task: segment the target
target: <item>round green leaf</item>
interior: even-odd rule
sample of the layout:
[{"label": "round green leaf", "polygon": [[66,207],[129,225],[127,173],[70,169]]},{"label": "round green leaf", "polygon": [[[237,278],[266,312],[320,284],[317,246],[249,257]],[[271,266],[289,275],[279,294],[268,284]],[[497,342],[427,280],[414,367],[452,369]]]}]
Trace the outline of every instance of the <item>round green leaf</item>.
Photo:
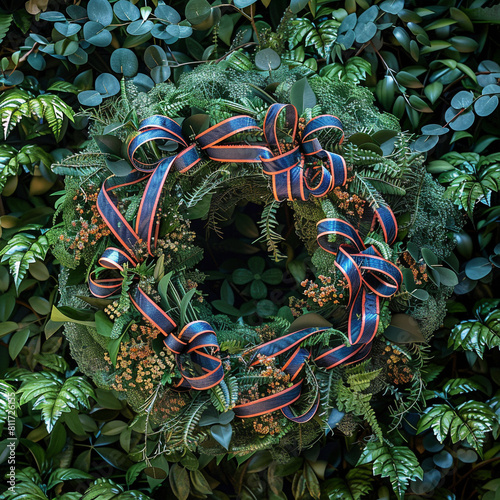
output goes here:
[{"label": "round green leaf", "polygon": [[256,275],[261,275],[263,272],[265,268],[265,261],[262,257],[256,256],[250,258],[248,262],[248,266],[251,272]]},{"label": "round green leaf", "polygon": [[137,36],[148,34],[152,30],[154,26],[153,22],[149,20],[143,21],[145,20],[137,20],[128,25],[126,30],[130,35]]},{"label": "round green leaf", "polygon": [[355,38],[357,43],[365,43],[369,41],[376,35],[377,31],[377,26],[373,22],[369,22],[364,24],[360,24],[359,21],[354,30]]},{"label": "round green leaf", "polygon": [[96,46],[101,47],[106,47],[110,45],[112,40],[112,36],[110,32],[101,24],[96,22],[90,21],[85,24],[83,30],[84,39],[89,43]]},{"label": "round green leaf", "polygon": [[101,104],[103,99],[101,95],[98,91],[94,90],[89,90],[78,93],[78,99],[81,104],[85,106],[97,106]]},{"label": "round green leaf", "polygon": [[166,66],[158,66],[152,69],[151,72],[151,77],[155,83],[160,83],[164,82],[169,78],[171,74],[171,70],[169,66],[165,65]]},{"label": "round green leaf", "polygon": [[115,95],[120,92],[120,84],[117,78],[112,75],[108,73],[103,73],[96,78],[95,83],[95,87],[98,92],[104,97],[109,97]]},{"label": "round green leaf", "polygon": [[54,24],[54,28],[65,37],[69,37],[74,35],[78,33],[81,29],[81,25],[74,23],[64,22],[57,22]]},{"label": "round green leaf", "polygon": [[459,131],[466,130],[471,127],[474,122],[475,118],[474,112],[472,110],[465,112],[460,113],[460,111],[450,106],[445,114],[445,121],[449,122],[449,126],[452,130]]},{"label": "round green leaf", "polygon": [[468,91],[460,91],[452,98],[451,102],[451,106],[456,109],[467,108],[472,104],[474,96],[472,92]]},{"label": "round green leaf", "polygon": [[362,24],[369,23],[375,21],[377,17],[379,12],[379,8],[375,5],[373,5],[363,12],[358,18],[358,24]]},{"label": "round green leaf", "polygon": [[121,48],[113,51],[111,55],[110,62],[111,67],[114,72],[123,74],[126,77],[132,77],[136,75],[138,70],[138,61],[137,57],[133,51],[129,49]]},{"label": "round green leaf", "polygon": [[267,288],[263,281],[261,279],[257,279],[253,281],[252,282],[250,288],[250,294],[253,299],[264,299],[267,295]]},{"label": "round green leaf", "polygon": [[264,318],[275,315],[277,311],[277,306],[271,301],[267,299],[266,299],[258,301],[257,304],[257,313],[260,317]]},{"label": "round green leaf", "polygon": [[124,21],[128,21],[132,22],[138,20],[140,17],[140,12],[138,8],[128,0],[120,0],[114,5],[113,9],[115,14],[120,20]]},{"label": "round green leaf", "polygon": [[417,139],[413,145],[414,149],[421,152],[425,152],[430,150],[436,146],[439,141],[439,136],[422,136]]},{"label": "round green leaf", "polygon": [[272,285],[276,285],[282,282],[283,274],[281,270],[276,268],[272,268],[265,271],[262,275],[262,280],[266,283]]},{"label": "round green leaf", "polygon": [[77,51],[69,56],[68,55],[68,60],[73,64],[77,66],[83,65],[87,63],[88,61],[88,55],[80,46]]},{"label": "round green leaf", "polygon": [[268,71],[277,69],[281,64],[281,58],[277,52],[270,48],[267,48],[258,52],[255,57],[255,65],[260,69],[264,71]]},{"label": "round green leaf", "polygon": [[148,68],[152,69],[158,66],[163,66],[168,64],[168,60],[165,52],[160,46],[156,45],[151,45],[145,50],[144,55],[144,61]]},{"label": "round green leaf", "polygon": [[113,19],[113,10],[111,5],[108,0],[90,0],[87,6],[87,10],[88,18],[92,21],[100,24],[104,26],[110,25]]},{"label": "round green leaf", "polygon": [[421,130],[423,135],[443,135],[449,132],[449,129],[436,124],[431,124],[424,126]]},{"label": "round green leaf", "polygon": [[467,262],[465,269],[465,273],[468,278],[474,280],[479,280],[487,276],[492,270],[492,266],[489,260],[483,257],[477,257]]},{"label": "round green leaf", "polygon": [[211,7],[210,3],[206,0],[189,0],[186,6],[185,10],[185,14],[186,18],[191,24],[196,25],[201,23],[209,17],[211,13]]},{"label": "round green leaf", "polygon": [[242,268],[241,269],[237,269],[233,271],[232,276],[233,282],[237,285],[244,285],[251,282],[254,278],[253,274],[250,270]]},{"label": "round green leaf", "polygon": [[477,115],[482,117],[487,116],[493,113],[497,107],[499,103],[499,98],[495,95],[493,96],[483,96],[478,99],[474,104],[474,109]]},{"label": "round green leaf", "polygon": [[150,90],[154,87],[154,82],[150,77],[145,74],[141,73],[139,73],[132,80],[135,86],[142,92],[146,92]]},{"label": "round green leaf", "polygon": [[437,266],[432,267],[437,271],[440,277],[440,281],[442,285],[446,286],[453,287],[458,284],[458,277],[456,273],[452,270],[444,267]]},{"label": "round green leaf", "polygon": [[390,14],[399,14],[400,12],[404,7],[404,0],[385,0],[380,4],[380,8],[381,10]]},{"label": "round green leaf", "polygon": [[156,17],[162,20],[173,24],[177,24],[181,21],[181,17],[175,9],[161,2],[156,9],[154,13]]}]

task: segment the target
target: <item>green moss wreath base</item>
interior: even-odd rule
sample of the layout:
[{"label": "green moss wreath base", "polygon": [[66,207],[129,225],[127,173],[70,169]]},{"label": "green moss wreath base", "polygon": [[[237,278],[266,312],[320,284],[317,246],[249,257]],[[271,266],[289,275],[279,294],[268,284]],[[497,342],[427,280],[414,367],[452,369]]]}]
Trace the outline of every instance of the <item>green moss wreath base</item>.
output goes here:
[{"label": "green moss wreath base", "polygon": [[[54,170],[66,176],[66,191],[58,207],[60,222],[49,233],[54,255],[64,267],[60,282],[61,299],[52,319],[68,321],[65,332],[78,367],[100,387],[114,390],[152,429],[150,455],[196,449],[211,456],[228,452],[244,455],[265,447],[282,460],[335,428],[349,436],[357,426],[364,425],[380,440],[386,427],[399,426],[406,412],[418,405],[425,382],[426,342],[444,318],[446,301],[456,280],[449,230],[459,224],[453,204],[442,197],[443,190],[425,171],[422,157],[411,150],[411,138],[399,129],[397,118],[374,108],[371,92],[359,86],[310,75],[307,67],[282,68],[269,72],[257,71],[247,57],[236,52],[221,64],[207,64],[183,75],[178,86],[162,83],[146,94],[125,83],[121,97],[92,112],[92,138],[84,152],[64,159]],[[347,184],[333,188],[326,197],[278,202],[273,197],[269,179],[259,163],[221,163],[204,156],[189,172],[169,175],[163,189],[160,208],[156,215],[160,229],[154,256],[120,272],[121,293],[103,300],[90,295],[87,281],[89,274],[99,269],[98,260],[106,247],[118,245],[95,205],[103,181],[112,174],[123,176],[132,170],[125,147],[143,119],[158,114],[181,122],[184,134],[192,142],[196,134],[235,115],[249,115],[261,125],[272,102],[294,105],[305,122],[324,113],[340,118],[347,138],[340,149],[337,130],[322,131],[317,137],[324,149],[343,155],[348,169]],[[318,246],[316,223],[324,218],[339,218],[358,228],[366,246],[371,245],[386,259],[401,268],[405,282],[390,299],[382,300],[377,334],[369,356],[359,363],[327,370],[305,361],[304,384],[296,412],[308,407],[320,395],[319,411],[307,423],[295,423],[277,411],[250,418],[233,418],[235,405],[284,390],[292,384],[279,355],[252,366],[245,354],[253,347],[306,327],[328,327],[321,334],[309,337],[300,345],[314,353],[327,346],[347,343],[347,283],[335,264],[336,257]],[[177,391],[174,386],[180,375],[174,354],[162,343],[163,335],[132,305],[129,292],[138,286],[180,325],[201,319],[211,324],[217,336],[225,376],[221,383],[205,391]],[[240,239],[219,238],[220,254],[228,250],[256,252],[215,270],[207,270],[207,236],[231,231],[235,223]],[[389,246],[379,230],[366,225],[363,217],[369,208],[382,203],[391,207],[400,228],[397,242]],[[136,219],[146,181],[116,190],[119,210],[130,224]],[[143,148],[143,161],[150,162],[174,154],[172,144],[166,141]],[[241,134],[237,139],[247,144],[262,144],[262,132]],[[267,300],[269,290],[279,290],[280,301]],[[293,145],[293,138],[284,131],[282,141]],[[391,409],[380,416],[376,412],[378,405]],[[135,249],[146,258],[145,248]]]}]

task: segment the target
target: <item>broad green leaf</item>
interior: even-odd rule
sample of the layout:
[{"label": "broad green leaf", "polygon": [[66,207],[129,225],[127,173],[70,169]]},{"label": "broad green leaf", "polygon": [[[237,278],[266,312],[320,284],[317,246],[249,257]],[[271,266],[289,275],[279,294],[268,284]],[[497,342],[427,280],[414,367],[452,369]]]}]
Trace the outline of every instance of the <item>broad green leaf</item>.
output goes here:
[{"label": "broad green leaf", "polygon": [[481,455],[482,453],[482,447],[486,439],[486,434],[494,428],[494,425],[499,423],[499,418],[491,408],[487,404],[476,401],[467,401],[456,407],[443,403],[433,405],[425,410],[423,415],[418,424],[417,432],[419,433],[431,428],[438,442],[443,443],[446,438],[450,437],[453,444],[461,441],[465,441],[471,446]]},{"label": "broad green leaf", "polygon": [[500,347],[500,310],[493,310],[488,314],[484,320],[478,319],[473,319],[461,322],[453,328],[450,334],[448,345],[454,349],[461,348],[468,351],[472,351],[482,358],[486,349],[491,349],[495,347]]},{"label": "broad green leaf", "polygon": [[76,376],[71,377],[63,381],[60,375],[50,372],[37,372],[22,384],[18,392],[20,396],[19,404],[21,405],[31,401],[33,405],[33,409],[40,409],[42,413],[42,418],[45,423],[48,432],[51,432],[54,426],[64,412],[68,412],[73,408],[78,408],[82,406],[90,408],[89,398],[94,396],[94,391],[90,384],[84,377]]},{"label": "broad green leaf", "polygon": [[423,472],[415,455],[412,450],[405,446],[393,446],[374,441],[367,444],[358,462],[357,466],[370,463],[373,463],[373,474],[383,477],[388,477],[391,482],[394,491],[398,499],[402,499],[410,481],[423,478]]}]

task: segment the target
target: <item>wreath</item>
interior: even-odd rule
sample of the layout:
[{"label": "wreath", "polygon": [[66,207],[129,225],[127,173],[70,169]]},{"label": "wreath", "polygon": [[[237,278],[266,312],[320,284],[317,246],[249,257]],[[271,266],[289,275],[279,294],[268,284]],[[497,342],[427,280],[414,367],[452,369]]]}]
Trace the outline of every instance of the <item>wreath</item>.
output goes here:
[{"label": "wreath", "polygon": [[[349,435],[357,425],[365,425],[374,438],[382,439],[385,426],[399,426],[407,412],[419,405],[425,381],[426,343],[445,315],[445,303],[457,281],[451,231],[461,223],[451,202],[442,197],[443,190],[426,172],[421,153],[412,150],[412,138],[400,129],[396,117],[375,109],[371,92],[357,85],[312,75],[306,66],[285,67],[266,73],[255,68],[249,57],[237,51],[218,64],[206,64],[182,75],[178,84],[164,83],[146,92],[125,81],[119,98],[91,112],[91,138],[83,152],[64,158],[53,170],[65,176],[66,190],[58,205],[56,225],[48,232],[54,254],[61,264],[60,301],[51,319],[66,322],[65,333],[80,369],[101,388],[111,389],[155,428],[153,454],[197,449],[206,454],[245,454],[263,448],[287,456],[334,430]],[[381,401],[390,411],[382,424],[374,409]]]}]

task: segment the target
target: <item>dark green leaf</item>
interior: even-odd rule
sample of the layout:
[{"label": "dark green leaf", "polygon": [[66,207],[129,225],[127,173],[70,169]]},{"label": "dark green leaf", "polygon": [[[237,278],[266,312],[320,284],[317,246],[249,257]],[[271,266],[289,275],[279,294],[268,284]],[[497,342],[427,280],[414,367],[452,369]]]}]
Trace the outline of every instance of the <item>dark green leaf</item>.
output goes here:
[{"label": "dark green leaf", "polygon": [[265,71],[269,71],[277,69],[281,64],[281,58],[277,52],[270,48],[266,48],[258,52],[255,57],[255,65],[260,69]]},{"label": "dark green leaf", "polygon": [[121,48],[120,49],[114,50],[111,55],[110,62],[111,67],[114,72],[123,74],[126,77],[132,77],[136,75],[138,70],[138,61],[137,57],[133,51],[129,49]]},{"label": "dark green leaf", "polygon": [[303,113],[305,109],[310,109],[315,106],[317,101],[314,93],[306,78],[304,78],[294,83],[290,91],[290,101],[297,109],[299,116]]}]

